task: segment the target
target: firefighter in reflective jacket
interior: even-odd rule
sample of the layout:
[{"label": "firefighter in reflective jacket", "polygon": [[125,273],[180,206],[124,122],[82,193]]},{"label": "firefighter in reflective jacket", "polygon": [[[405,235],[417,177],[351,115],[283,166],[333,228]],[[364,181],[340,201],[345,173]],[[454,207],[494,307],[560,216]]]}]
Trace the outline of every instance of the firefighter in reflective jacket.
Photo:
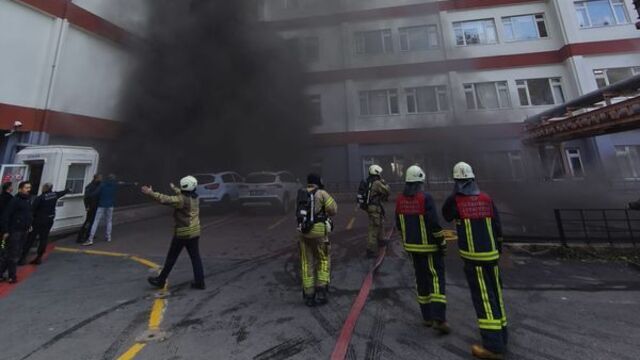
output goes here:
[{"label": "firefighter in reflective jacket", "polygon": [[503,359],[508,340],[506,315],[502,292],[502,284],[499,271],[498,264],[502,246],[502,230],[497,210],[491,198],[479,190],[471,166],[465,163],[459,163],[454,166],[453,175],[455,183],[454,193],[447,198],[443,207],[443,216],[446,221],[456,221],[459,251],[464,263],[464,270],[470,289],[472,300],[476,311],[483,345],[472,345],[472,354],[479,359]]},{"label": "firefighter in reflective jacket", "polygon": [[308,179],[307,192],[313,194],[314,218],[317,219],[308,233],[301,233],[299,242],[300,254],[301,275],[305,304],[310,307],[318,305],[325,305],[328,301],[328,286],[330,282],[330,273],[331,265],[329,235],[332,229],[330,218],[337,214],[337,204],[330,194],[325,190],[320,176],[316,174],[309,174]]},{"label": "firefighter in reflective jacket", "polygon": [[445,270],[444,257],[446,253],[446,243],[442,229],[439,224],[436,206],[431,195],[423,191],[422,187],[425,180],[425,174],[419,166],[411,166],[406,173],[406,185],[403,193],[398,196],[396,203],[396,225],[401,233],[404,247],[411,257],[414,267],[417,286],[417,297],[421,309],[424,325],[433,328],[443,334],[448,334],[450,330],[446,320]]},{"label": "firefighter in reflective jacket", "polygon": [[368,240],[366,255],[370,258],[375,257],[378,253],[379,247],[384,246],[384,225],[385,211],[382,203],[388,200],[390,193],[390,187],[386,184],[382,178],[383,169],[378,165],[372,165],[369,169],[369,177],[367,181],[370,185],[370,189],[368,203],[367,211],[369,219]]}]

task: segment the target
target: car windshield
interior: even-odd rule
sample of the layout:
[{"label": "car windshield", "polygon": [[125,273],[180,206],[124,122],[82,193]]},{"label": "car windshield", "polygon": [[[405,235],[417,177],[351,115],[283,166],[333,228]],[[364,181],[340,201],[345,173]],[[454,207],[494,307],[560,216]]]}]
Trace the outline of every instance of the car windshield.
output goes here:
[{"label": "car windshield", "polygon": [[252,184],[267,183],[271,183],[275,182],[276,178],[276,176],[272,174],[252,174],[247,177],[246,182]]},{"label": "car windshield", "polygon": [[216,178],[214,175],[195,175],[195,177],[197,180],[199,185],[210,184],[215,182]]}]

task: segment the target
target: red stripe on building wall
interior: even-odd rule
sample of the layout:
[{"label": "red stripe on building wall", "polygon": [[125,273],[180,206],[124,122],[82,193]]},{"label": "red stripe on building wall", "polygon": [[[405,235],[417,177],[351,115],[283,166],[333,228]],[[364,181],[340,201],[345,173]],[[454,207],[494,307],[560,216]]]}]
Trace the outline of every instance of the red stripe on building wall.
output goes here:
[{"label": "red stripe on building wall", "polygon": [[387,78],[408,76],[424,74],[443,73],[449,71],[482,70],[537,66],[561,63],[573,56],[636,52],[640,47],[640,39],[626,39],[624,40],[617,40],[572,44],[565,46],[558,50],[533,53],[506,55],[464,59],[457,59],[420,63],[380,66],[374,67],[347,69],[313,72],[307,74],[307,80],[311,83],[321,83],[378,78]]},{"label": "red stripe on building wall", "polygon": [[440,11],[447,11],[496,6],[515,5],[524,3],[543,2],[543,0],[446,0],[444,1],[371,9],[340,12],[331,14],[310,16],[284,20],[268,21],[271,25],[278,29],[304,28],[308,27],[329,26],[346,22],[369,21],[379,19],[419,16],[434,14]]},{"label": "red stripe on building wall", "polygon": [[128,40],[136,37],[124,29],[99,16],[92,13],[80,7],[72,2],[72,0],[15,0],[55,17],[68,20],[71,24],[88,32],[109,40],[122,44]]},{"label": "red stripe on building wall", "polygon": [[31,7],[48,14],[60,18],[64,18],[65,16],[67,6],[70,1],[66,0],[15,0],[18,2],[23,3]]},{"label": "red stripe on building wall", "polygon": [[111,139],[116,137],[121,126],[119,122],[110,120],[49,110],[45,111],[43,110],[0,103],[0,129],[8,130],[13,128],[15,121],[20,121],[24,124],[18,131],[25,132],[31,131],[40,132],[46,132],[52,135],[104,139]]}]

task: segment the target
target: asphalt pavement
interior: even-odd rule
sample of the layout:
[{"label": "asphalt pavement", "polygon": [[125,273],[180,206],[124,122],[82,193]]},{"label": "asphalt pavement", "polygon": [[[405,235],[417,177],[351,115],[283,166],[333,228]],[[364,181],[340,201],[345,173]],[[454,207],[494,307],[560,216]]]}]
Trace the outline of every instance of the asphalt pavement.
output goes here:
[{"label": "asphalt pavement", "polygon": [[[70,238],[60,240],[45,263],[0,299],[0,359],[271,359],[328,359],[352,304],[372,263],[365,258],[366,217],[354,207],[341,207],[332,239],[333,268],[330,303],[324,307],[306,308],[302,302],[298,268],[296,234],[292,217],[264,211],[248,214],[235,211],[228,213],[204,212],[201,247],[206,273],[207,289],[203,291],[189,289],[192,274],[188,257],[183,253],[170,278],[167,292],[157,291],[147,286],[146,277],[155,272],[155,264],[161,264],[171,239],[172,220],[166,215],[115,226],[112,243],[97,241],[88,254]],[[640,311],[640,272],[619,263],[556,259],[550,255],[529,253],[515,248],[506,250],[501,261],[505,287],[504,293],[511,333],[508,358],[526,360],[609,359],[640,360]],[[394,236],[383,264],[376,274],[373,288],[358,323],[347,353],[347,359],[471,359],[469,346],[479,340],[475,316],[459,259],[453,241],[447,259],[448,316],[453,330],[452,335],[440,336],[421,325],[411,265]]]}]

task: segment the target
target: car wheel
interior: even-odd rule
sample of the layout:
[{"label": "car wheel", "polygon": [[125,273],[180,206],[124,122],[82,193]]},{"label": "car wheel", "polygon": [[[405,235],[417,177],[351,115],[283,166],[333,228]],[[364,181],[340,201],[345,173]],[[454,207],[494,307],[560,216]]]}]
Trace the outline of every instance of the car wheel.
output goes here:
[{"label": "car wheel", "polygon": [[281,210],[282,214],[286,214],[288,213],[290,208],[290,204],[289,195],[287,194],[286,193],[283,197]]}]

